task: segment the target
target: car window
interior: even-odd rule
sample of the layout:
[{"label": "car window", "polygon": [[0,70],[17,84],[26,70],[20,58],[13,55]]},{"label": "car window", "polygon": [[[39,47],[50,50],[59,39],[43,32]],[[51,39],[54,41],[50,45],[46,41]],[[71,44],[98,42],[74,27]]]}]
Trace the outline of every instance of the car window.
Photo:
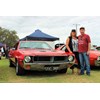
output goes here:
[{"label": "car window", "polygon": [[24,49],[26,48],[27,50],[28,48],[35,49],[52,49],[52,48],[48,43],[44,42],[41,42],[37,41],[39,42],[35,41],[32,42],[28,41],[24,42],[26,41],[22,42],[20,42],[19,48],[21,49],[25,48]]}]

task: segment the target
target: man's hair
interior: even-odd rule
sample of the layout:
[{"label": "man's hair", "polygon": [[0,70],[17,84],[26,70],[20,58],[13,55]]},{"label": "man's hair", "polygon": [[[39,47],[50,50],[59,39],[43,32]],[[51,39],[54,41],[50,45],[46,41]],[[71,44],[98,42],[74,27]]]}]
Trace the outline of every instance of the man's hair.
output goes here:
[{"label": "man's hair", "polygon": [[85,30],[85,27],[80,27],[80,30]]}]

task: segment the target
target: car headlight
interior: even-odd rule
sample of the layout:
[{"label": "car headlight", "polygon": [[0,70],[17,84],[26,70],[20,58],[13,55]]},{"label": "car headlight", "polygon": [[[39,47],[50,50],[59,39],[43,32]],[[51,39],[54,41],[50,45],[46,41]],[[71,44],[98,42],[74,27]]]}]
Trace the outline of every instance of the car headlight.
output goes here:
[{"label": "car headlight", "polygon": [[74,56],[68,56],[68,61],[72,62],[74,60]]},{"label": "car headlight", "polygon": [[31,61],[31,57],[30,56],[26,56],[24,60],[25,60],[26,63],[29,63]]},{"label": "car headlight", "polygon": [[100,56],[98,56],[97,60],[100,60]]}]

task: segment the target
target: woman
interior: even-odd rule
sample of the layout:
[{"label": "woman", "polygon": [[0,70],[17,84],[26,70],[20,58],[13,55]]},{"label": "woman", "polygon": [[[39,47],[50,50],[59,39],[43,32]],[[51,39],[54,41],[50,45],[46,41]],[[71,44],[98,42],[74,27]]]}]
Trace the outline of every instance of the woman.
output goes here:
[{"label": "woman", "polygon": [[[80,74],[80,63],[79,58],[78,45],[78,38],[76,32],[76,30],[74,29],[72,30],[70,35],[66,41],[66,45],[68,52],[73,53],[74,54],[76,59],[78,63],[78,66],[76,66],[77,68],[77,73]],[[74,66],[72,66],[71,68],[72,70],[73,75],[74,73]]]}]

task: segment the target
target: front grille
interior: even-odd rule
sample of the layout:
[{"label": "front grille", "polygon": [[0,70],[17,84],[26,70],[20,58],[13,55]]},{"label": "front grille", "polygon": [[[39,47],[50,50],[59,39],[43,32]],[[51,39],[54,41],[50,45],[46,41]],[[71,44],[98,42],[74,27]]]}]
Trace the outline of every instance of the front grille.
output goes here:
[{"label": "front grille", "polygon": [[51,57],[47,56],[35,56],[34,59],[34,61],[50,61],[51,59]]},{"label": "front grille", "polygon": [[66,55],[65,57],[63,56],[55,56],[54,59],[54,61],[65,61],[66,59]]},{"label": "front grille", "polygon": [[41,62],[45,63],[46,62],[50,63],[51,61],[51,63],[56,62],[63,62],[67,61],[67,56],[53,56],[55,57],[51,56],[35,56],[34,58],[33,56],[33,61],[36,62]]}]

